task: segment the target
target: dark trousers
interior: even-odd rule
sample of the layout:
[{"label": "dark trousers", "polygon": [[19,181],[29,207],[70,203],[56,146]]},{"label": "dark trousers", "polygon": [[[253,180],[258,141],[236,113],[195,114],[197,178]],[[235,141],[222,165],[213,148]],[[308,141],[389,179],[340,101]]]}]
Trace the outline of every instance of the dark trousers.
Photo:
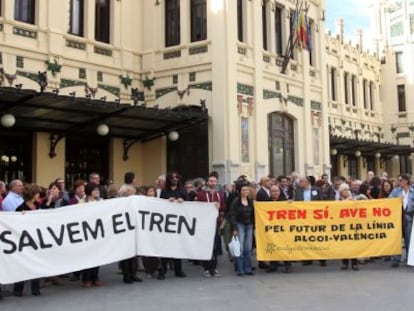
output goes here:
[{"label": "dark trousers", "polygon": [[86,269],[82,271],[82,280],[84,283],[87,282],[94,282],[99,280],[99,267],[93,267],[95,268]]},{"label": "dark trousers", "polygon": [[168,263],[171,261],[175,262],[174,263],[174,269],[176,276],[177,274],[181,274],[183,273],[182,268],[182,261],[183,260],[179,259],[161,258],[162,269],[164,274],[166,274],[168,270]]},{"label": "dark trousers", "polygon": [[[351,265],[356,265],[358,264],[358,260],[354,258],[355,259],[351,259]],[[348,265],[349,263],[349,259],[343,259],[342,262],[344,265]]]},{"label": "dark trousers", "polygon": [[207,261],[203,261],[202,265],[203,265],[204,270],[207,270],[214,274],[214,271],[217,267],[217,262],[218,262],[217,258],[219,254],[222,254],[222,251],[221,238],[218,230],[216,230],[216,234],[214,240],[213,250],[212,257],[211,259]]},{"label": "dark trousers", "polygon": [[[40,292],[40,284],[39,279],[32,279],[34,280],[30,280],[31,286],[31,290],[32,294],[35,294]],[[16,294],[20,295],[23,293],[24,287],[25,282],[17,282],[19,283],[14,283],[14,287],[13,290],[14,294]]]},{"label": "dark trousers", "polygon": [[124,260],[121,261],[120,264],[123,275],[123,277],[125,281],[129,281],[133,280],[136,276],[138,265],[137,257],[135,255],[134,257]]}]

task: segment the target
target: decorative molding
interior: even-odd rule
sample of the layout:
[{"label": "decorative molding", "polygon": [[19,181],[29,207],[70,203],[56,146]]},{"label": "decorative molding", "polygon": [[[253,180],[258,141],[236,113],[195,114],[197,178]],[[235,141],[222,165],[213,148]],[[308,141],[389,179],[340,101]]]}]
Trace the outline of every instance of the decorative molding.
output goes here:
[{"label": "decorative molding", "polygon": [[113,51],[111,49],[95,46],[94,47],[94,53],[110,57],[112,57]]},{"label": "decorative molding", "polygon": [[322,106],[321,102],[311,100],[311,109],[313,110],[320,111],[322,110]]},{"label": "decorative molding", "polygon": [[70,87],[77,86],[84,86],[86,82],[74,80],[68,79],[64,79],[64,78],[60,80],[60,88]]},{"label": "decorative molding", "polygon": [[263,89],[263,99],[282,98],[281,97],[281,93],[279,92],[277,92],[269,90]]},{"label": "decorative molding", "polygon": [[237,82],[237,92],[241,94],[252,96],[254,96],[254,87],[252,86]]},{"label": "decorative molding", "polygon": [[203,46],[190,47],[189,50],[189,55],[199,54],[208,52],[208,46],[206,45],[201,45]]},{"label": "decorative molding", "polygon": [[81,50],[86,50],[86,43],[73,40],[67,39],[66,40],[66,44],[64,44],[68,47]]},{"label": "decorative molding", "polygon": [[38,73],[33,73],[21,71],[17,71],[16,73],[19,77],[20,76],[27,78],[36,82],[38,82]]},{"label": "decorative molding", "polygon": [[188,87],[192,89],[201,89],[209,91],[212,91],[212,82],[210,81],[208,82],[199,83],[193,84],[189,84],[189,86]]},{"label": "decorative molding", "polygon": [[126,89],[132,84],[132,80],[129,76],[128,74],[125,76],[121,75],[119,76],[120,80],[120,83],[123,84],[124,88]]},{"label": "decorative molding", "polygon": [[33,39],[37,39],[37,32],[33,30],[30,30],[25,28],[14,26],[13,29],[13,34],[29,38]]},{"label": "decorative molding", "polygon": [[179,49],[177,50],[166,52],[163,53],[163,59],[165,60],[175,58],[181,57],[181,50]]},{"label": "decorative molding", "polygon": [[98,84],[98,88],[100,88],[107,91],[117,97],[121,96],[120,95],[120,88],[118,87],[102,84]]},{"label": "decorative molding", "polygon": [[167,94],[172,92],[176,92],[178,90],[177,87],[166,87],[168,88],[164,88],[156,89],[155,92],[155,98],[157,99]]},{"label": "decorative molding", "polygon": [[153,85],[154,87],[154,82],[156,79],[154,76],[151,80],[148,76],[145,76],[145,78],[142,82],[145,88],[147,88],[150,92],[152,87]]},{"label": "decorative molding", "polygon": [[48,61],[45,62],[47,66],[47,70],[52,72],[52,76],[55,77],[56,77],[56,73],[60,73],[61,71],[62,65],[59,65],[57,59],[55,58],[53,62],[54,63],[52,63]]},{"label": "decorative molding", "polygon": [[300,107],[303,107],[304,103],[304,102],[303,98],[297,97],[292,95],[288,95],[287,98],[288,101],[290,101],[296,105]]}]

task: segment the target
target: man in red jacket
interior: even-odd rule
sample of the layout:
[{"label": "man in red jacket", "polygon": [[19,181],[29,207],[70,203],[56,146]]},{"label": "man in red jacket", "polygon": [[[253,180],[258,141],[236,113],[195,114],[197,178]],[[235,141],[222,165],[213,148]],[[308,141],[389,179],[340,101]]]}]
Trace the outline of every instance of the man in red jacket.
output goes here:
[{"label": "man in red jacket", "polygon": [[219,232],[218,228],[219,228],[223,220],[225,209],[224,199],[224,195],[222,191],[217,191],[217,184],[218,180],[215,174],[210,174],[208,178],[206,187],[198,192],[196,198],[197,201],[208,202],[214,202],[219,210],[219,215],[217,220],[215,237],[213,249],[212,259],[208,261],[203,262],[204,274],[205,277],[209,277],[213,276],[217,277],[221,275],[217,269],[217,257],[219,252],[220,238]]}]

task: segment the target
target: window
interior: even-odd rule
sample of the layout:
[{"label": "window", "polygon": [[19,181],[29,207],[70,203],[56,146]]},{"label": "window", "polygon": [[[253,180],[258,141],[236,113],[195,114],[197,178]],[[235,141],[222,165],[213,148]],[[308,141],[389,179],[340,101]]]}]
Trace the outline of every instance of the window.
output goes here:
[{"label": "window", "polygon": [[349,99],[348,92],[349,92],[348,87],[349,74],[350,73],[346,72],[344,74],[344,100],[346,105],[350,104],[349,103]]},{"label": "window", "polygon": [[331,77],[330,76],[331,90],[331,99],[332,101],[336,101],[337,99],[336,81],[337,75],[337,71],[335,67],[331,67],[331,73],[330,71]]},{"label": "window", "polygon": [[95,40],[98,41],[108,43],[110,42],[110,0],[96,0],[95,5]]},{"label": "window", "polygon": [[195,42],[205,40],[207,39],[207,23],[206,0],[191,0],[191,42]]},{"label": "window", "polygon": [[404,71],[403,65],[404,67],[403,60],[403,53],[401,52],[397,52],[395,53],[396,61],[396,72],[399,73],[403,73]]},{"label": "window", "polygon": [[275,12],[275,34],[276,54],[281,55],[283,55],[283,43],[282,32],[283,34],[282,27],[282,8],[278,7],[276,7]]},{"label": "window", "polygon": [[352,75],[351,80],[351,95],[352,105],[355,107],[357,104],[356,100],[357,96],[356,92],[357,84],[356,86],[357,80],[357,79],[355,75]]},{"label": "window", "polygon": [[294,124],[293,119],[286,115],[278,112],[273,112],[268,115],[269,133],[269,144],[270,174],[275,176],[288,174],[294,170],[294,161],[295,157],[294,146]]},{"label": "window", "polygon": [[2,1],[0,0],[0,16],[2,16]]},{"label": "window", "polygon": [[243,0],[237,0],[237,18],[238,36],[238,40],[239,42],[243,42],[244,41],[243,24]]},{"label": "window", "polygon": [[180,45],[180,0],[166,0],[165,17],[165,44],[167,47],[169,46]]},{"label": "window", "polygon": [[85,35],[84,34],[84,0],[71,0],[70,7],[70,27],[69,32],[74,35],[81,36]]},{"label": "window", "polygon": [[373,111],[374,109],[374,97],[375,99],[374,93],[375,89],[374,88],[374,84],[371,80],[369,83],[369,96],[370,106],[370,110]]},{"label": "window", "polygon": [[367,103],[368,99],[367,84],[367,80],[365,79],[363,79],[363,103],[364,109],[368,109],[368,105]]},{"label": "window", "polygon": [[35,24],[35,0],[15,0],[15,10],[14,12],[15,20],[31,24]]},{"label": "window", "polygon": [[406,112],[406,102],[405,89],[405,85],[399,85],[397,86],[398,96],[398,112]]},{"label": "window", "polygon": [[263,49],[266,50],[268,49],[267,38],[267,13],[266,6],[267,2],[263,2],[262,7],[262,29]]}]

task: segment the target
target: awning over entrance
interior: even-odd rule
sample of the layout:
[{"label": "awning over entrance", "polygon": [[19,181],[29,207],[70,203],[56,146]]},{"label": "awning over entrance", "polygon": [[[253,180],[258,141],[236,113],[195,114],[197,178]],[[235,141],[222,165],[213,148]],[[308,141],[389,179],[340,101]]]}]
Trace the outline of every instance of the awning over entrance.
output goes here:
[{"label": "awning over entrance", "polygon": [[336,148],[338,154],[342,154],[349,155],[354,154],[358,150],[365,156],[375,156],[376,153],[380,153],[384,157],[390,157],[394,155],[409,155],[414,152],[414,148],[408,145],[398,145],[390,143],[385,143],[362,140],[356,139],[352,139],[344,137],[330,135],[330,146],[331,150]]},{"label": "awning over entrance", "polygon": [[54,133],[61,135],[96,135],[97,125],[106,124],[109,128],[111,137],[147,141],[164,135],[171,131],[193,126],[207,119],[208,115],[206,107],[182,106],[171,109],[160,109],[143,105],[132,105],[87,98],[59,95],[52,93],[40,93],[36,91],[5,87],[0,87],[0,115],[7,113],[13,114],[16,120],[13,130],[40,131]]}]

